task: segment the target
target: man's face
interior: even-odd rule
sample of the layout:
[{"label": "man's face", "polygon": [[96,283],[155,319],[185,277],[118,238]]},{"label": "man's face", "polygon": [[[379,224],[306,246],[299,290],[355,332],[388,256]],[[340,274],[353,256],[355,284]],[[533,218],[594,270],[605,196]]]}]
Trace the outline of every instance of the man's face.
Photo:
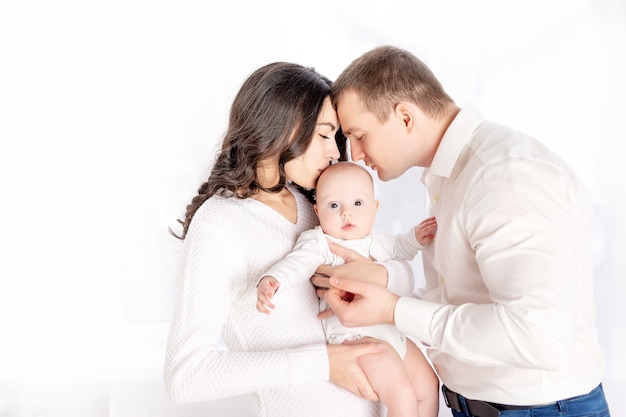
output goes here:
[{"label": "man's face", "polygon": [[373,113],[369,112],[363,108],[360,97],[357,93],[348,91],[341,96],[337,104],[339,122],[343,132],[349,138],[352,161],[362,161],[375,172],[382,181],[388,181],[398,177],[413,165],[406,145],[408,137],[407,131],[401,117],[392,109],[390,117],[382,124]]}]

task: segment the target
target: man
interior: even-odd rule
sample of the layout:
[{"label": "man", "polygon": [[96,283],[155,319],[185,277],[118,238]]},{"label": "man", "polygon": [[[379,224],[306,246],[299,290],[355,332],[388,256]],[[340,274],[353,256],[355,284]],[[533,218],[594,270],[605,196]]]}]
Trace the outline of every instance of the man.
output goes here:
[{"label": "man", "polygon": [[[340,267],[321,266],[317,271],[330,277],[331,290],[318,290],[346,326],[359,326],[390,322],[424,346],[441,380],[443,396],[454,416],[504,416],[540,407],[542,415],[577,416],[610,416],[601,383],[605,358],[594,336],[594,307],[591,245],[591,214],[586,192],[578,177],[566,164],[538,141],[512,129],[485,120],[474,107],[460,109],[446,93],[429,68],[411,53],[394,47],[376,47],[350,64],[335,81],[332,94],[343,132],[349,138],[353,161],[364,161],[384,182],[396,178],[413,166],[424,167],[423,178],[438,225],[435,241],[423,252],[426,283],[424,299],[399,297],[381,286],[366,282],[369,275],[380,275],[383,267],[336,247],[332,249],[350,261]],[[328,279],[316,277],[311,280],[319,287],[328,287]]]}]

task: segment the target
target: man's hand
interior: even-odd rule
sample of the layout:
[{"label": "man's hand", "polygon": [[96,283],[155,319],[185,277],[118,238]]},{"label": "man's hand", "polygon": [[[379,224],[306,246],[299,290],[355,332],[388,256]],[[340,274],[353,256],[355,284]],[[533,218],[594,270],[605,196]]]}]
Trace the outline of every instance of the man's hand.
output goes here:
[{"label": "man's hand", "polygon": [[[367,326],[377,324],[394,324],[394,310],[399,297],[379,285],[342,278],[330,277],[331,288],[325,291],[324,298],[328,303],[332,312],[327,311],[319,313],[318,318],[323,319],[333,313],[338,316],[342,324],[347,327]],[[351,296],[347,297],[348,292]]]},{"label": "man's hand", "polygon": [[314,276],[311,281],[317,287],[323,289],[327,289],[331,286],[328,281],[328,277],[332,276],[374,283],[386,287],[388,279],[387,270],[381,265],[368,258],[363,257],[355,251],[346,248],[340,245],[329,242],[329,246],[332,252],[345,259],[345,264],[337,266],[321,265],[315,273],[320,274]]}]

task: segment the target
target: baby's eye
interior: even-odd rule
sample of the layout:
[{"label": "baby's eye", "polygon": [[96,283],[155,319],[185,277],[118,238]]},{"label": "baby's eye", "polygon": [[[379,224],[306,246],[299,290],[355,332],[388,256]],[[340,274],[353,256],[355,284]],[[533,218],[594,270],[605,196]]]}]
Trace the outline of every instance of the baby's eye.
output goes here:
[{"label": "baby's eye", "polygon": [[358,200],[354,202],[354,205],[357,206],[362,206],[363,204],[364,203],[360,200]]},{"label": "baby's eye", "polygon": [[339,207],[338,203],[331,203],[330,202],[329,207],[335,209],[333,208],[337,208]]}]

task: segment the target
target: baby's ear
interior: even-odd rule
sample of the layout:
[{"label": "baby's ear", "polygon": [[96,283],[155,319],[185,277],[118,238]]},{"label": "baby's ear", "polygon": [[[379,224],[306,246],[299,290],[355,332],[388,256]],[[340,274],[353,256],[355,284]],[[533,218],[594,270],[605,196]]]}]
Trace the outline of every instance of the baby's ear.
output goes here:
[{"label": "baby's ear", "polygon": [[378,210],[380,202],[379,200],[375,200],[375,204],[376,210]]},{"label": "baby's ear", "polygon": [[314,207],[314,212],[315,212],[317,216],[318,212],[318,208],[317,204],[314,204],[313,209]]}]

